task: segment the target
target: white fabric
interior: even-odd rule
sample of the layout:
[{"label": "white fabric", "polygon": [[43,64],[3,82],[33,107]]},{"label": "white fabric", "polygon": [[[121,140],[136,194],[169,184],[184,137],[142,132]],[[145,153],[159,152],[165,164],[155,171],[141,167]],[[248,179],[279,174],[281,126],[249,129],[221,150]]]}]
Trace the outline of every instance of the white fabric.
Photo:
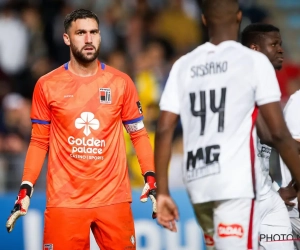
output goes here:
[{"label": "white fabric", "polygon": [[270,189],[271,191],[272,184],[272,180],[269,174],[269,160],[271,153],[272,148],[266,145],[260,143],[260,141],[258,138],[257,149],[257,155],[260,161],[260,165],[262,173],[262,180],[261,178],[262,187],[260,193],[259,199],[262,200],[266,199],[271,196]]},{"label": "white fabric", "polygon": [[[288,213],[285,205],[283,201],[277,192],[272,189],[267,193],[269,194],[268,199],[260,200],[258,204],[260,214],[261,222],[259,233],[260,237],[260,245],[266,250],[293,250],[293,241],[285,241],[289,234],[289,239],[292,238],[292,228]],[[280,236],[278,239],[278,234]]]},{"label": "white fabric", "polygon": [[[294,139],[299,140],[300,138],[300,117],[299,113],[300,101],[300,92],[299,90],[293,94],[289,99],[284,109],[284,117],[288,128],[291,134]],[[285,163],[283,161],[281,157],[280,158],[280,165],[282,178],[282,182],[281,187],[285,187],[289,184],[292,179],[291,174]],[[290,217],[299,217],[299,212],[297,208],[298,203],[296,198],[292,202],[296,204],[294,207],[287,206],[289,213]]]},{"label": "white fabric", "polygon": [[[184,148],[184,163],[183,167],[184,179],[193,203],[202,203],[207,201],[254,197],[254,189],[252,181],[251,156],[250,150],[255,156],[256,144],[256,129],[251,130],[254,121],[252,116],[256,105],[262,105],[280,100],[280,92],[274,69],[265,55],[245,47],[234,41],[226,41],[216,46],[210,43],[205,43],[176,61],[171,71],[160,102],[160,109],[180,115],[183,128]],[[255,167],[255,182],[260,184],[261,171],[256,161]],[[224,107],[221,106],[222,92],[223,90]],[[250,137],[253,137],[253,144],[250,148]],[[187,160],[190,154],[190,161]],[[205,121],[204,126],[201,122]]]},{"label": "white fabric", "polygon": [[276,181],[273,181],[272,185],[272,189],[276,191],[277,193],[278,191],[280,188],[280,187]]},{"label": "white fabric", "polygon": [[[251,208],[253,200],[251,199],[235,199],[233,200],[229,200],[217,202],[218,204],[214,210],[214,229],[215,233],[214,235],[215,249],[222,250],[244,249],[248,249],[250,239],[252,246],[251,250],[258,250],[258,235],[257,233],[259,225],[259,213],[257,207],[258,203],[254,200],[253,216],[251,221]],[[250,227],[252,230],[252,237],[250,236],[248,237]]]},{"label": "white fabric", "polygon": [[300,250],[300,218],[296,217],[292,217],[291,219],[290,217],[291,224],[292,226],[293,236],[295,240],[294,241],[294,249],[296,250]]}]

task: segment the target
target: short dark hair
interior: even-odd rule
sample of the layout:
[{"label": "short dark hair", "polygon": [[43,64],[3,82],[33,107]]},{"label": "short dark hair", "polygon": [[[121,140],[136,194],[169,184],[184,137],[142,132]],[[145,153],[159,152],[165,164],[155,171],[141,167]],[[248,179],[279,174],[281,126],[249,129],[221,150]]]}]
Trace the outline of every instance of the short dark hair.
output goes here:
[{"label": "short dark hair", "polygon": [[85,9],[77,9],[66,15],[64,22],[64,28],[66,33],[70,27],[72,22],[77,20],[78,19],[82,19],[91,18],[95,20],[99,27],[99,20],[97,16],[97,15],[90,11]]},{"label": "short dark hair", "polygon": [[241,38],[241,43],[245,46],[249,47],[252,44],[259,44],[260,40],[265,33],[274,32],[280,32],[280,29],[270,24],[258,23],[254,23],[249,25],[242,31]]}]

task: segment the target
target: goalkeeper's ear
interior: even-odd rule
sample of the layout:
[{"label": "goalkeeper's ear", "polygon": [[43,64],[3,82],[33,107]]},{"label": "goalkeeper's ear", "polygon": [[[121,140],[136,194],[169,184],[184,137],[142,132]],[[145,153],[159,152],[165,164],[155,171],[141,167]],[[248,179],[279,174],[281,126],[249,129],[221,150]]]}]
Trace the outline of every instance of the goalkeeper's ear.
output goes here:
[{"label": "goalkeeper's ear", "polygon": [[70,38],[68,34],[66,33],[64,33],[63,36],[64,43],[68,46],[70,46]]}]

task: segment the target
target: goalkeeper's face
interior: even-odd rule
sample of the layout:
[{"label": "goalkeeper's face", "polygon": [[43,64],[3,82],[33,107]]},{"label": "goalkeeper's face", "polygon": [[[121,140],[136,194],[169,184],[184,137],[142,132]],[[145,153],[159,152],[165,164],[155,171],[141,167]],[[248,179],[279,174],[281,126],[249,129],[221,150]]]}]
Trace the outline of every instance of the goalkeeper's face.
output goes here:
[{"label": "goalkeeper's face", "polygon": [[97,23],[94,19],[90,18],[86,18],[84,19],[78,19],[72,22],[72,24],[68,32],[68,34],[64,34],[64,40],[66,44],[70,46],[71,52],[75,59],[80,62],[86,64],[84,63],[89,63],[93,61],[98,58],[100,49],[100,44],[101,40],[100,31]]}]

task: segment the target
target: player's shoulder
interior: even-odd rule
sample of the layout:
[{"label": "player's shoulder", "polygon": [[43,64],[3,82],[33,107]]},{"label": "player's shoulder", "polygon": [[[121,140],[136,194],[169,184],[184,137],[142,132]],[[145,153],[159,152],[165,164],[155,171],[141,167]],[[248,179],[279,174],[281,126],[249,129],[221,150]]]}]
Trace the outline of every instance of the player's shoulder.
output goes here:
[{"label": "player's shoulder", "polygon": [[246,62],[248,66],[250,71],[255,72],[254,74],[260,74],[258,75],[264,74],[265,71],[274,71],[274,69],[270,61],[266,55],[258,51],[256,51],[245,46],[241,44],[240,43],[239,60],[242,60],[246,65]]},{"label": "player's shoulder", "polygon": [[201,54],[213,53],[216,52],[223,53],[223,51],[227,51],[230,49],[234,51],[238,51],[238,53],[243,55],[244,54],[249,57],[257,58],[266,57],[265,55],[259,52],[253,50],[245,46],[238,42],[229,40],[231,41],[225,41],[217,45],[215,45],[209,42],[203,43],[205,44],[200,45],[191,51],[180,57],[177,61],[181,61],[183,63],[193,58],[201,56]]},{"label": "player's shoulder", "polygon": [[106,64],[105,65],[104,69],[105,73],[110,74],[112,75],[110,76],[114,76],[118,78],[116,79],[118,79],[126,83],[126,82],[131,81],[132,81],[132,80],[129,75],[117,69]]},{"label": "player's shoulder", "polygon": [[290,103],[295,102],[299,103],[300,101],[300,90],[298,90],[290,96],[286,105],[285,110],[289,105]]},{"label": "player's shoulder", "polygon": [[300,90],[298,90],[290,96],[284,108],[283,113],[284,113],[285,119],[288,123],[289,124],[294,122],[291,121],[295,121],[299,120],[296,118],[299,116],[294,116],[295,113],[298,113],[299,108],[300,104]]},{"label": "player's shoulder", "polygon": [[40,77],[38,81],[41,84],[45,84],[47,82],[52,82],[58,80],[56,79],[60,79],[64,76],[62,75],[67,75],[66,72],[65,65],[61,65],[61,66]]},{"label": "player's shoulder", "polygon": [[261,63],[259,62],[263,63],[268,62],[269,65],[270,63],[270,62],[266,55],[265,54],[258,51],[256,51],[245,46],[241,44],[240,43],[241,49],[242,50],[243,50],[245,54],[245,55],[249,56],[256,62]]}]

